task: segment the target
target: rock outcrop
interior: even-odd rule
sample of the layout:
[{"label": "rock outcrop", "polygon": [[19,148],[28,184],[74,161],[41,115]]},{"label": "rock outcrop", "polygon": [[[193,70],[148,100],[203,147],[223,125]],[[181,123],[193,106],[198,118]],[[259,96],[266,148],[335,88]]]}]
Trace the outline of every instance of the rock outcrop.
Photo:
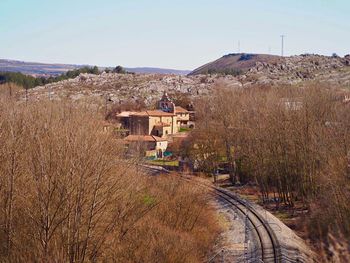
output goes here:
[{"label": "rock outcrop", "polygon": [[68,98],[73,100],[96,99],[104,100],[106,97],[116,103],[120,103],[126,100],[141,100],[150,105],[157,101],[164,91],[171,93],[182,93],[194,98],[201,95],[208,94],[217,81],[224,81],[233,86],[238,87],[242,85],[237,79],[232,76],[225,77],[217,76],[193,76],[189,77],[185,76],[150,74],[126,74],[102,73],[101,75],[85,74],[81,74],[76,78],[50,84],[32,89],[29,93],[30,99],[39,100],[43,98],[60,99]]},{"label": "rock outcrop", "polygon": [[244,85],[257,84],[294,84],[309,80],[322,81],[326,81],[332,83],[341,83],[348,86],[350,82],[350,54],[343,58],[336,56],[308,55],[309,54],[287,57],[282,57],[263,55],[255,55],[247,56],[247,54],[231,54],[199,68],[191,73],[191,75],[208,72],[218,72],[222,74],[227,74],[240,72],[236,76],[237,80],[244,83]]}]

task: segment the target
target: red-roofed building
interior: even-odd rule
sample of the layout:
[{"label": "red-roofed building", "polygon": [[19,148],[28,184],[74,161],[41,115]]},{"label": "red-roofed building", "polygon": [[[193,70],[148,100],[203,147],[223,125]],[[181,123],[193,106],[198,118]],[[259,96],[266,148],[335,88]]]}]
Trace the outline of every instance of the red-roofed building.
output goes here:
[{"label": "red-roofed building", "polygon": [[140,112],[122,112],[116,116],[123,127],[128,130],[130,135],[124,139],[131,145],[132,143],[134,146],[138,143],[142,145],[146,150],[146,152],[155,151],[157,156],[163,156],[163,154],[166,149],[169,137],[178,133],[181,127],[187,126],[190,119],[189,112],[184,108],[176,106],[168,96],[165,92],[158,104],[158,109],[154,110],[148,110]]},{"label": "red-roofed building", "polygon": [[135,135],[154,135],[160,137],[166,137],[169,135],[174,134],[178,132],[177,122],[177,118],[176,114],[172,113],[164,112],[160,110],[152,110],[148,111],[140,112],[130,115],[130,134]]},{"label": "red-roofed building", "polygon": [[179,106],[176,106],[175,109],[175,113],[177,117],[177,126],[180,127],[188,127],[188,126],[190,119],[190,112],[183,108]]},{"label": "red-roofed building", "polygon": [[146,153],[146,156],[153,157],[162,158],[168,146],[168,142],[165,138],[157,137],[159,136],[147,135],[129,135],[124,139],[127,143],[129,146],[129,150],[128,148],[129,153]]}]

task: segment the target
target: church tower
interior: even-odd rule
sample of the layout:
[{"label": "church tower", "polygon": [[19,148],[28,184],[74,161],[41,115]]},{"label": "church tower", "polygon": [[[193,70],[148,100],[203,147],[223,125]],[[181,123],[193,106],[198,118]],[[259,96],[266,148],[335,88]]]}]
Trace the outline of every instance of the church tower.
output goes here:
[{"label": "church tower", "polygon": [[161,99],[158,103],[158,109],[162,110],[162,111],[171,113],[175,113],[175,105],[169,97],[167,93],[164,90],[164,93]]}]

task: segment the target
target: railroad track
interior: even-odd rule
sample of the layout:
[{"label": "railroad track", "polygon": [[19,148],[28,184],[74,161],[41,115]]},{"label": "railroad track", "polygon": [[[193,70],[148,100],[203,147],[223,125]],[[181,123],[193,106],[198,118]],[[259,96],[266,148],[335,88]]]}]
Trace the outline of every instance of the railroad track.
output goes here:
[{"label": "railroad track", "polygon": [[[249,230],[257,236],[258,246],[257,244],[258,249],[247,254],[244,262],[274,263],[287,262],[307,262],[299,258],[291,258],[287,255],[283,255],[282,250],[277,237],[269,222],[248,202],[246,202],[234,194],[222,188],[193,180],[187,177],[183,177],[183,179],[203,187],[209,188],[212,190],[212,194],[224,202],[230,205],[240,212],[246,219],[249,225]],[[170,173],[166,169],[157,167],[148,166],[144,166],[145,170],[149,170],[152,174],[161,173]]]},{"label": "railroad track", "polygon": [[246,219],[246,220],[249,225],[249,230],[254,232],[257,235],[259,251],[253,251],[253,253],[248,253],[244,256],[246,257],[244,262],[274,263],[287,262],[296,262],[290,260],[286,258],[282,261],[282,255],[279,243],[274,231],[264,217],[257,212],[249,203],[244,201],[235,195],[219,187],[192,180],[187,177],[182,177],[186,180],[196,184],[200,186],[208,188],[213,190],[213,195],[224,202],[232,206],[238,210]]},{"label": "railroad track", "polygon": [[236,208],[246,219],[247,223],[249,223],[250,227],[249,229],[255,233],[258,238],[258,243],[259,251],[254,251],[254,253],[246,253],[246,262],[260,262],[271,263],[269,262],[277,263],[282,262],[282,257],[280,248],[279,243],[275,234],[273,230],[270,226],[268,222],[252,207],[247,203],[242,200],[236,196],[218,187],[212,186],[207,186],[214,190],[216,196],[220,199]]}]

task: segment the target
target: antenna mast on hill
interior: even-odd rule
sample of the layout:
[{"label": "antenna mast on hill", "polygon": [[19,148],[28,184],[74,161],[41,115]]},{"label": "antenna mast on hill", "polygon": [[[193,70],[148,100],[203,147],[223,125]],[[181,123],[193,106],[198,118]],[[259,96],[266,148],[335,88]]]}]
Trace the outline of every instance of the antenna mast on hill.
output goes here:
[{"label": "antenna mast on hill", "polygon": [[284,54],[284,41],[285,35],[281,35],[281,46],[282,44],[281,49],[281,55],[283,58]]},{"label": "antenna mast on hill", "polygon": [[238,53],[240,53],[240,41],[238,41]]}]

